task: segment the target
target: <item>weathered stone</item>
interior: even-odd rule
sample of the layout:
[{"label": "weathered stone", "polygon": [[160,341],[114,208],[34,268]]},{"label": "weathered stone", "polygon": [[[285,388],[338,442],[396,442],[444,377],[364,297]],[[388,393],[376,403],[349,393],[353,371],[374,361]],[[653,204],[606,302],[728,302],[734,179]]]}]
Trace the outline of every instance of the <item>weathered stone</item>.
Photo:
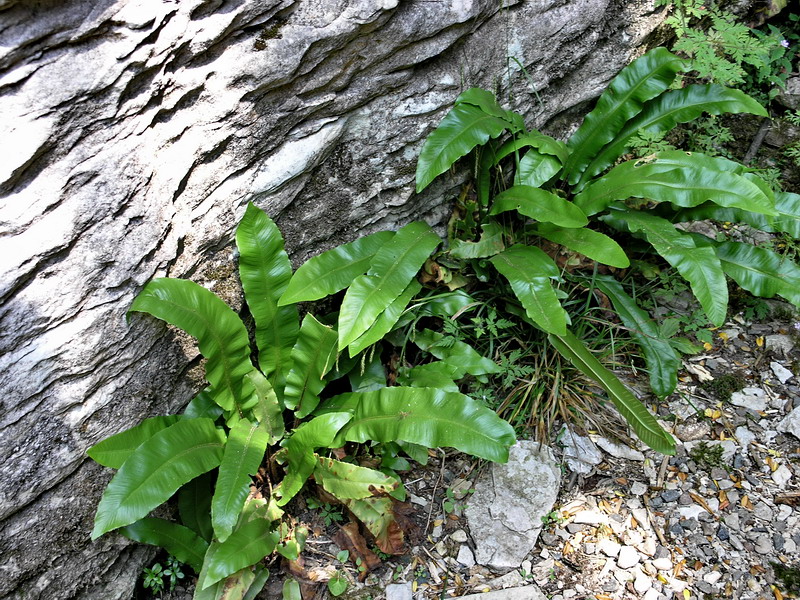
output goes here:
[{"label": "weathered stone", "polygon": [[511,588],[484,593],[472,594],[461,597],[461,600],[547,600],[547,598],[535,584],[531,584],[523,587]]},{"label": "weathered stone", "polygon": [[561,474],[560,469],[550,449],[530,441],[519,441],[511,450],[508,463],[491,465],[489,472],[476,483],[475,491],[465,511],[472,536],[476,543],[475,557],[478,563],[498,569],[516,569],[535,545],[542,527],[542,518],[551,511],[559,490]]},{"label": "weathered stone", "polygon": [[770,363],[770,367],[775,377],[779,380],[781,384],[784,384],[795,375],[788,369],[779,363],[775,361]]},{"label": "weathered stone", "polygon": [[559,439],[564,448],[564,459],[569,469],[574,472],[584,474],[588,474],[594,466],[600,464],[603,459],[602,453],[588,437],[580,436],[565,426],[561,431]]},{"label": "weathered stone", "polygon": [[386,600],[413,600],[412,582],[400,584],[391,584],[387,585],[385,590],[386,594]]},{"label": "weathered stone", "polygon": [[794,409],[780,421],[777,423],[776,427],[777,431],[789,433],[800,440],[800,407]]},{"label": "weathered stone", "polygon": [[644,457],[643,453],[626,445],[614,442],[604,437],[596,436],[591,436],[592,441],[603,450],[612,456],[618,458],[637,461],[643,461]]},{"label": "weathered stone", "polygon": [[758,412],[766,410],[767,405],[765,394],[763,390],[759,388],[748,387],[731,394],[730,403]]},{"label": "weathered stone", "polygon": [[[1,0],[3,43],[0,52],[0,199],[0,390],[0,550],[4,563],[0,598],[128,598],[142,565],[153,552],[113,534],[93,543],[88,538],[96,502],[111,473],[86,463],[85,450],[99,440],[157,414],[176,412],[202,386],[195,347],[153,319],[136,316],[126,325],[125,312],[143,284],[154,276],[190,277],[217,289],[237,309],[241,304],[231,252],[232,232],[248,201],[255,201],[279,222],[294,262],[358,235],[420,219],[444,227],[453,197],[469,167],[446,174],[421,195],[414,195],[414,162],[422,141],[464,88],[475,85],[496,88],[534,125],[563,138],[580,114],[635,52],[664,15],[647,4],[598,0],[529,2],[392,0],[183,0],[108,0],[73,2]],[[532,101],[528,75],[540,100]]]}]

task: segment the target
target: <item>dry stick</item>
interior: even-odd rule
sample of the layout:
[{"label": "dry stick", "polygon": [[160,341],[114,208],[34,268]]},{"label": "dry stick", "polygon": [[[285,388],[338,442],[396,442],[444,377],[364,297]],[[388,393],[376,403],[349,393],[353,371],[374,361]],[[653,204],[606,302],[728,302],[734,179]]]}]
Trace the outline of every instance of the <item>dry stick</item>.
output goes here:
[{"label": "dry stick", "polygon": [[746,165],[752,161],[760,148],[771,126],[771,120],[768,118],[763,121],[742,161]]},{"label": "dry stick", "polygon": [[435,496],[439,483],[443,478],[443,474],[446,457],[446,453],[442,449],[442,458],[439,475],[434,485],[431,501],[431,504],[427,518],[424,534],[427,535],[435,502]]}]

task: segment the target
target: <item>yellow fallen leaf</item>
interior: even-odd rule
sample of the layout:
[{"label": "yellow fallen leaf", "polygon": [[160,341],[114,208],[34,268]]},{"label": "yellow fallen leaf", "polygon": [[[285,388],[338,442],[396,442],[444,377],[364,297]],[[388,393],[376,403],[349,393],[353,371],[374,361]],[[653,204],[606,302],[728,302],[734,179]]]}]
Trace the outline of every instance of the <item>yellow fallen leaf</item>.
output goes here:
[{"label": "yellow fallen leaf", "polygon": [[704,411],[704,415],[708,418],[714,420],[718,419],[722,416],[722,412],[721,411],[716,409],[706,408]]},{"label": "yellow fallen leaf", "polygon": [[688,589],[684,589],[683,591],[683,595],[685,599],[686,600],[690,600],[691,598],[691,594]]},{"label": "yellow fallen leaf", "polygon": [[703,344],[704,350],[709,351],[713,349],[713,345],[708,342],[704,342]]},{"label": "yellow fallen leaf", "polygon": [[778,588],[774,585],[771,584],[770,586],[775,597],[775,600],[783,600],[784,598],[782,594]]},{"label": "yellow fallen leaf", "polygon": [[759,348],[764,346],[764,337],[762,336],[758,336],[756,339],[756,344]]},{"label": "yellow fallen leaf", "polygon": [[744,508],[751,510],[753,509],[753,506],[748,496],[744,495],[741,499],[740,501],[740,505]]},{"label": "yellow fallen leaf", "polygon": [[771,472],[775,472],[778,468],[779,467],[779,463],[772,458],[771,456],[767,456],[765,460],[771,471]]},{"label": "yellow fallen leaf", "polygon": [[719,331],[721,332],[718,332],[718,337],[724,341],[727,341],[729,338],[728,334],[723,331]]}]

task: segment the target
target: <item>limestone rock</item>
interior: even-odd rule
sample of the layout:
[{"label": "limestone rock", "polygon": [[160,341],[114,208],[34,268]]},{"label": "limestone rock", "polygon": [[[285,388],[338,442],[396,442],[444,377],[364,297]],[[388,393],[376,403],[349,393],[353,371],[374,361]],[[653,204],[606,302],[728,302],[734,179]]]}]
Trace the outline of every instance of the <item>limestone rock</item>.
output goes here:
[{"label": "limestone rock", "polygon": [[564,460],[571,471],[583,474],[588,474],[594,466],[599,464],[603,461],[603,456],[601,452],[590,438],[578,435],[564,425],[560,433],[559,440],[564,447]]},{"label": "limestone rock", "polygon": [[516,569],[534,546],[542,528],[542,518],[551,511],[558,494],[561,476],[560,469],[550,449],[530,441],[519,441],[511,450],[508,463],[491,465],[489,472],[476,483],[475,491],[465,511],[472,537],[476,542],[475,556],[477,563],[497,569]]},{"label": "limestone rock", "polygon": [[463,89],[471,86],[498,87],[512,108],[525,112],[528,124],[564,138],[590,103],[636,52],[664,15],[647,4],[598,0],[525,2],[394,0],[181,0],[107,0],[71,2],[0,0],[3,43],[0,52],[0,329],[0,547],[4,565],[0,598],[129,598],[143,564],[153,552],[112,534],[91,544],[88,537],[97,500],[111,473],[86,462],[87,447],[152,415],[176,412],[202,386],[195,347],[154,319],[136,316],[127,325],[124,313],[145,282],[155,276],[189,277],[219,290],[236,309],[241,305],[232,256],[232,234],[247,202],[254,201],[278,221],[295,262],[359,235],[421,219],[443,227],[469,166],[443,176],[421,195],[414,195],[415,159],[423,140]]},{"label": "limestone rock", "polygon": [[776,425],[776,429],[781,432],[791,433],[796,438],[800,439],[800,407],[794,409],[787,415]]}]

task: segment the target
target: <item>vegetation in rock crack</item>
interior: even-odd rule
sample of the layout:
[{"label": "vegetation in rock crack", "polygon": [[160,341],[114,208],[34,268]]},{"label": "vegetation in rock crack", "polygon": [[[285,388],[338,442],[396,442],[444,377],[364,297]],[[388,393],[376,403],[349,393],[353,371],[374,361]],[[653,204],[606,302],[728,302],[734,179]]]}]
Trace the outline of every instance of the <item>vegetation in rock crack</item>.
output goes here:
[{"label": "vegetation in rock crack", "polygon": [[[265,213],[250,204],[236,232],[240,276],[249,311],[255,323],[254,346],[240,317],[212,292],[188,280],[156,279],[147,284],[131,306],[130,313],[148,313],[193,335],[206,361],[205,375],[209,385],[179,415],[153,417],[90,448],[87,454],[98,463],[117,470],[99,502],[91,538],[116,530],[131,539],[162,547],[199,574],[194,599],[253,599],[269,576],[264,558],[281,555],[295,573],[303,571],[298,560],[308,532],[292,518],[287,505],[311,479],[328,506],[335,502],[364,525],[380,550],[390,556],[404,552],[403,532],[394,516],[395,503],[406,495],[397,472],[409,466],[406,458],[427,461],[427,448],[449,446],[488,460],[505,461],[515,439],[512,428],[480,403],[456,391],[431,387],[389,386],[379,357],[367,349],[385,334],[420,287],[414,276],[440,241],[426,223],[412,223],[395,232],[379,232],[321,254],[293,273],[278,229]],[[319,299],[346,289],[338,314],[298,318],[297,302]],[[380,471],[342,460],[353,444],[366,444],[380,459]],[[176,496],[179,522],[148,516],[155,508]],[[344,591],[342,579],[330,582],[331,591]],[[286,585],[285,597],[296,597],[297,585]],[[437,310],[448,312],[455,305],[444,302]],[[156,587],[159,573],[149,579]],[[329,518],[339,513],[328,507]]]},{"label": "vegetation in rock crack", "polygon": [[[663,398],[675,389],[682,345],[673,343],[660,324],[641,308],[635,296],[621,283],[633,261],[664,261],[683,278],[712,326],[724,323],[728,304],[728,277],[753,295],[768,298],[778,295],[796,305],[800,304],[800,266],[764,247],[691,233],[691,222],[709,219],[745,223],[760,230],[800,236],[800,195],[774,192],[755,172],[729,159],[673,150],[655,152],[643,158],[625,159],[632,139],[645,133],[656,135],[707,114],[746,113],[767,116],[763,107],[742,92],[715,84],[696,84],[670,90],[677,76],[688,68],[686,62],[664,48],[655,48],[628,66],[612,82],[580,126],[566,143],[526,127],[520,115],[502,108],[492,93],[476,88],[465,91],[426,141],[418,160],[417,189],[421,191],[462,157],[473,153],[475,178],[475,193],[462,198],[446,249],[426,269],[453,287],[489,289],[506,320],[513,318],[541,332],[540,346],[547,343],[586,377],[602,388],[642,441],[660,452],[674,452],[674,441],[629,389],[593,354],[575,333],[590,306],[619,320],[642,350],[653,392]],[[423,345],[445,355],[439,333],[424,333]]]}]

